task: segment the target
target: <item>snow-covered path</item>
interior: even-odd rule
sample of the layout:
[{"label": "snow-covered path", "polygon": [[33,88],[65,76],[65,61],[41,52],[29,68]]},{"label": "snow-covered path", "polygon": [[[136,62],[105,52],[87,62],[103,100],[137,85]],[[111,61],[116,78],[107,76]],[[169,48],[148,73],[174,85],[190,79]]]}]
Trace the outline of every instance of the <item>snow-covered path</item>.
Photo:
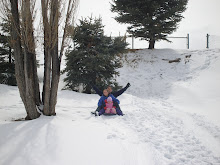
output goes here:
[{"label": "snow-covered path", "polygon": [[[171,105],[165,102],[159,100],[157,101],[148,101],[142,100],[143,101],[139,104],[131,106],[130,112],[134,111],[133,112],[137,115],[130,114],[124,118],[123,124],[127,125],[128,129],[132,129],[134,133],[138,137],[139,141],[147,143],[150,147],[151,152],[157,155],[158,160],[153,160],[157,163],[154,164],[184,164],[206,164],[211,163],[216,164],[220,163],[220,159],[219,155],[220,151],[220,131],[219,127],[205,121],[197,115],[193,115],[181,112],[177,110]],[[201,135],[197,134],[196,130],[200,133],[206,132]],[[138,103],[141,99],[135,99]],[[205,135],[205,139],[199,136],[203,136]]]},{"label": "snow-covered path", "polygon": [[[123,95],[118,97],[121,103],[121,108],[126,115],[124,116],[104,116],[96,117],[90,114],[96,107],[99,98],[96,94],[91,95],[81,94],[70,91],[60,91],[58,95],[57,111],[57,116],[53,117],[49,117],[41,116],[39,119],[31,121],[11,121],[14,119],[20,118],[25,116],[25,112],[16,87],[0,86],[0,165],[37,165],[41,164],[48,165],[74,164],[81,165],[110,165],[114,164],[119,165],[207,165],[211,164],[216,165],[220,164],[220,125],[218,108],[220,107],[220,89],[218,84],[220,84],[220,77],[219,73],[220,69],[220,49],[211,50],[179,51],[162,49],[164,50],[143,50],[132,54],[128,54],[123,59],[125,62],[124,67],[119,70],[121,75],[117,80],[123,85],[130,81],[132,86]],[[168,61],[177,58],[181,58],[181,63],[168,63]],[[190,59],[185,56],[191,55]]]}]

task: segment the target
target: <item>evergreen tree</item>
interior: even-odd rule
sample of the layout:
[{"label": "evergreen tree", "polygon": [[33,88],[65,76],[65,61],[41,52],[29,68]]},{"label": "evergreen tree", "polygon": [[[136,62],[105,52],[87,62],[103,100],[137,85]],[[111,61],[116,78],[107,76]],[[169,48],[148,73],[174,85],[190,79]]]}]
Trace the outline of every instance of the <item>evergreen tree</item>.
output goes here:
[{"label": "evergreen tree", "polygon": [[12,56],[13,50],[12,52],[10,41],[10,24],[8,21],[4,20],[3,21],[0,25],[1,30],[0,35],[0,83],[5,84],[12,85],[16,85],[15,70],[14,60]]},{"label": "evergreen tree", "polygon": [[67,83],[66,88],[76,91],[80,91],[79,86],[83,87],[82,92],[91,93],[91,85],[88,83],[92,83],[102,89],[108,85],[118,86],[114,78],[116,76],[120,74],[115,70],[121,67],[121,64],[117,55],[124,52],[127,44],[122,37],[112,38],[104,35],[104,32],[101,18],[97,19],[92,17],[87,19],[81,19],[79,25],[76,27],[76,31],[74,36],[73,41],[75,45],[73,51],[69,52],[66,56],[66,67],[64,72],[67,72],[67,77],[63,80]]},{"label": "evergreen tree", "polygon": [[141,39],[149,41],[149,49],[154,49],[155,41],[164,40],[171,42],[167,38],[167,36],[176,30],[179,23],[183,17],[181,14],[186,10],[186,6],[189,0],[132,0],[113,0],[111,7],[111,11],[119,14],[115,18],[117,22],[129,24],[128,28],[128,32],[135,37],[140,37]]}]

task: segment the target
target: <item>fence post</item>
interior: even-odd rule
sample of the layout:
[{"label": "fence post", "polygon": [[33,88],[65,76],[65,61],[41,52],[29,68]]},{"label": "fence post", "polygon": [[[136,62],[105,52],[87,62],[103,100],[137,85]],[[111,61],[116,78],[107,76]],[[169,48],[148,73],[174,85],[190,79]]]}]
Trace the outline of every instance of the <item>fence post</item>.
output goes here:
[{"label": "fence post", "polygon": [[187,37],[187,49],[189,49],[189,34],[188,32],[186,39]]},{"label": "fence post", "polygon": [[208,34],[206,35],[207,39],[207,44],[206,48],[209,49],[209,36],[211,35]]}]

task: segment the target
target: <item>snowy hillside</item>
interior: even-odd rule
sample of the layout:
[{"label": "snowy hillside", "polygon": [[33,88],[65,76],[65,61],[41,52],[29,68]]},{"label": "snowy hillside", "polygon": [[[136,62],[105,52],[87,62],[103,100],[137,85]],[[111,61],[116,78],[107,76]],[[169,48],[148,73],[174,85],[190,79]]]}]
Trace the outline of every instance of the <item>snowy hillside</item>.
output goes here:
[{"label": "snowy hillside", "polygon": [[[58,96],[57,111],[57,116],[53,117],[48,117],[42,116],[38,119],[30,121],[15,121],[13,120],[25,117],[25,111],[16,87],[11,87],[0,84],[0,165],[70,165],[74,164],[79,165],[171,165],[208,165],[212,164],[216,165],[220,164],[220,86],[220,49],[204,50],[182,50],[160,49],[158,50],[142,50],[127,54],[122,57],[124,66],[119,70],[121,74],[117,81],[124,86],[130,81],[131,86],[123,95],[118,97],[121,103],[121,109],[127,115],[123,116],[105,116],[95,117],[90,114],[96,107],[99,96],[94,94],[90,95],[77,93],[70,91],[59,91]],[[180,58],[180,62],[168,62]]]}]

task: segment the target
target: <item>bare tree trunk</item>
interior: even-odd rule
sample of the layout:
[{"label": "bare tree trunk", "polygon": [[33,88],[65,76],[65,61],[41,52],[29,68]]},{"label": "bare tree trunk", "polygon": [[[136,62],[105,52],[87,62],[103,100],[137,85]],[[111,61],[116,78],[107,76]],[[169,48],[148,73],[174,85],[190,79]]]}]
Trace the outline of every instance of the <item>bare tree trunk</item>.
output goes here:
[{"label": "bare tree trunk", "polygon": [[35,92],[34,90],[35,96],[35,104],[38,106],[40,106],[42,103],[40,95],[40,91],[39,80],[37,71],[37,64],[36,55],[35,53],[33,61],[33,65],[36,66],[35,68],[34,66],[34,88]]},{"label": "bare tree trunk", "polygon": [[50,109],[51,115],[56,115],[55,111],[55,107],[57,102],[57,97],[58,87],[60,75],[60,65],[58,55],[58,46],[57,46],[53,49],[52,62],[52,78],[51,85],[50,102]]},{"label": "bare tree trunk", "polygon": [[51,52],[50,48],[51,44],[51,30],[49,26],[50,26],[47,14],[48,12],[48,7],[49,3],[48,0],[41,0],[42,14],[43,19],[44,35],[44,77],[43,88],[43,92],[42,94],[44,107],[43,110],[44,115],[50,115],[50,94],[51,86],[50,88],[51,78]]},{"label": "bare tree trunk", "polygon": [[[48,52],[44,46],[44,71],[43,84],[42,99],[42,103],[44,106],[45,98],[45,94],[46,86],[46,82],[48,82],[48,80],[46,78],[48,74],[48,70],[46,68],[47,63],[48,59],[47,60],[48,56]],[[44,39],[44,44],[46,41],[45,40],[45,36]]]},{"label": "bare tree trunk", "polygon": [[23,37],[24,45],[27,45],[23,47],[25,52],[26,50],[26,54],[31,56],[31,57],[27,62],[31,63],[33,77],[31,82],[33,87],[33,91],[34,93],[33,95],[35,103],[38,107],[41,103],[40,92],[38,75],[37,72],[37,64],[35,47],[34,32],[33,28],[33,24],[32,15],[30,7],[31,6],[30,1],[31,0],[23,0],[23,8],[21,13],[22,13],[23,20],[22,18],[23,26]]},{"label": "bare tree trunk", "polygon": [[[45,64],[44,85],[43,93],[44,101],[44,109],[43,111],[45,115],[56,115],[55,111],[55,107],[57,102],[57,94],[60,75],[60,62],[58,56],[58,23],[59,9],[58,4],[59,6],[58,0],[54,0],[51,6],[50,21],[48,21],[47,13],[46,8],[47,10],[47,2],[42,2],[42,8],[44,23],[44,35],[45,33],[44,45],[47,47],[44,49],[45,57]],[[52,72],[52,78],[50,78],[51,74],[51,70]],[[52,65],[52,71],[51,68],[51,63]]]},{"label": "bare tree trunk", "polygon": [[26,100],[25,97],[26,90],[25,87],[25,78],[23,73],[24,69],[23,61],[24,59],[22,52],[21,44],[20,31],[20,27],[18,9],[18,0],[10,0],[11,5],[12,23],[12,28],[13,30],[11,32],[12,42],[11,42],[14,49],[15,67],[15,72],[17,84],[19,89],[20,95],[25,105]]},{"label": "bare tree trunk", "polygon": [[45,63],[44,78],[44,87],[43,91],[44,101],[43,100],[44,106],[43,111],[44,115],[45,115],[49,116],[50,114],[50,81],[51,65],[51,54],[49,50],[46,50],[45,59]]},{"label": "bare tree trunk", "polygon": [[[42,94],[44,106],[43,113],[46,115],[56,115],[55,108],[57,101],[57,97],[58,87],[60,76],[60,64],[64,49],[64,45],[66,37],[68,34],[67,29],[69,28],[69,24],[70,20],[72,17],[77,5],[77,0],[69,0],[66,19],[64,31],[63,35],[63,39],[61,47],[60,55],[59,57],[58,46],[58,30],[60,13],[60,5],[61,1],[57,0],[50,1],[48,0],[41,0],[43,21],[44,29],[44,50],[45,60],[44,81],[43,92]],[[50,16],[47,15],[50,14]]]},{"label": "bare tree trunk", "polygon": [[50,116],[50,92],[51,74],[51,52],[49,48],[48,42],[49,38],[49,31],[47,30],[48,28],[48,21],[44,26],[44,74],[43,91],[42,96],[43,100],[43,104],[44,106],[43,111],[44,115]]},{"label": "bare tree trunk", "polygon": [[24,70],[26,86],[26,97],[27,103],[26,101],[28,111],[28,115],[30,119],[34,119],[39,117],[40,115],[37,110],[37,109],[36,105],[40,105],[40,98],[38,97],[39,91],[39,83],[37,73],[37,64],[36,59],[35,44],[33,32],[33,24],[31,11],[30,6],[30,0],[23,0],[22,3],[21,16],[22,14],[22,37],[24,48]]},{"label": "bare tree trunk", "polygon": [[54,0],[52,5],[51,6],[51,27],[52,37],[55,41],[56,42],[52,44],[52,79],[51,83],[50,100],[50,114],[52,115],[56,115],[55,111],[55,107],[57,102],[57,94],[59,81],[60,75],[60,62],[58,56],[58,23],[59,9],[59,5],[58,0]]},{"label": "bare tree trunk", "polygon": [[42,101],[45,107],[45,100],[48,107],[44,108],[48,110],[48,115],[49,113],[49,95],[45,96],[46,94],[44,93],[50,93],[47,91],[46,90],[50,89],[50,77],[51,63],[47,63],[50,62],[49,51],[49,44],[47,43],[51,42],[49,40],[49,24],[48,20],[47,13],[48,0],[41,0],[42,14],[43,21],[44,35],[44,71],[43,86],[42,97]]},{"label": "bare tree trunk", "polygon": [[35,54],[26,51],[25,49],[24,58],[24,70],[26,86],[26,96],[25,96],[27,101],[26,102],[26,106],[28,114],[28,118],[27,116],[26,119],[35,119],[39,117],[40,115],[37,110],[36,107],[35,83],[34,65],[34,59],[33,61],[34,55]]},{"label": "bare tree trunk", "polygon": [[[29,52],[28,49],[27,45],[24,45],[24,56],[22,55],[21,38],[19,18],[18,7],[18,1],[16,0],[10,0],[11,4],[12,22],[12,42],[15,52],[15,66],[16,78],[20,94],[21,97],[25,107],[27,114],[26,120],[27,119],[34,119],[39,117],[40,115],[37,110],[36,108],[35,97],[34,86],[34,82],[35,78],[33,73],[34,71],[34,60],[34,54]],[[27,12],[23,20],[24,22],[31,21],[27,19],[29,14],[27,10]],[[30,28],[26,35],[26,37],[33,37],[28,33],[34,32]],[[25,27],[29,29],[29,26]],[[25,42],[24,39],[23,37],[23,42]],[[31,28],[32,26],[32,21],[31,23]]]}]

